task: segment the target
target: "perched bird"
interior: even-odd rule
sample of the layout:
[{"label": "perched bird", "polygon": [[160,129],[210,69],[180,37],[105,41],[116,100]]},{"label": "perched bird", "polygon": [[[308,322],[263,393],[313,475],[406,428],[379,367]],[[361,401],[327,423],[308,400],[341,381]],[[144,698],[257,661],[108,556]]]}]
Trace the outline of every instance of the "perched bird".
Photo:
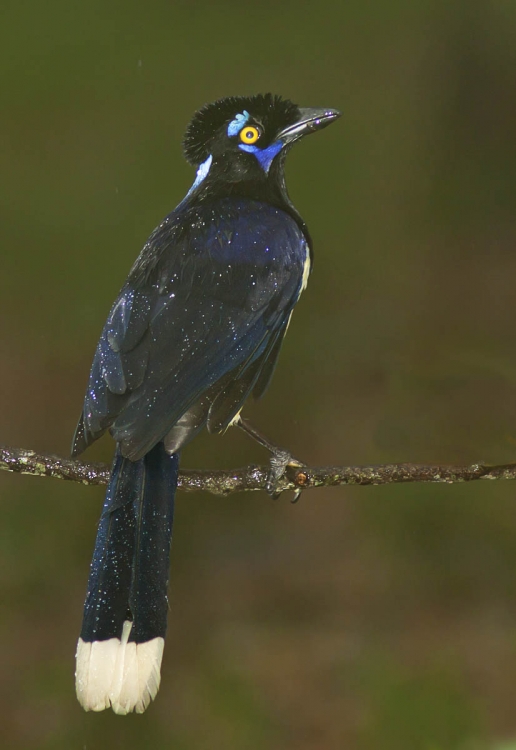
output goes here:
[{"label": "perched bird", "polygon": [[180,450],[204,427],[215,434],[238,422],[243,403],[251,393],[259,398],[268,386],[293,309],[306,285],[311,265],[311,241],[305,224],[288,197],[284,174],[285,155],[296,140],[333,122],[341,114],[333,109],[301,109],[288,100],[269,94],[250,97],[230,97],[206,105],[195,114],[184,137],[185,158],[198,169],[196,178],[185,198],[151,234],[112,307],[95,352],[82,413],[73,442],[72,454],[76,456],[109,429],[117,447],[95,546],[76,657],[76,688],[79,701],[85,710],[99,711],[111,706],[115,713],[143,712],[158,691],[168,608],[167,594],[170,546]]}]

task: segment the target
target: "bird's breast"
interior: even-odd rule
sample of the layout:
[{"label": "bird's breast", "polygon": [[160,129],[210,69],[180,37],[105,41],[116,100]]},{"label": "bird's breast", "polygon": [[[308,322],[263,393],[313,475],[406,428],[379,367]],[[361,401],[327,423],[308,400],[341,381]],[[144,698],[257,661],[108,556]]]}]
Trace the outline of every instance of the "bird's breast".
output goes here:
[{"label": "bird's breast", "polygon": [[265,266],[280,265],[294,265],[303,268],[306,260],[307,241],[298,225],[288,213],[271,205],[258,201],[226,198],[209,205],[202,205],[196,208],[193,215],[189,217],[189,247],[191,252],[198,253],[209,252],[213,259],[219,261],[250,262]]}]

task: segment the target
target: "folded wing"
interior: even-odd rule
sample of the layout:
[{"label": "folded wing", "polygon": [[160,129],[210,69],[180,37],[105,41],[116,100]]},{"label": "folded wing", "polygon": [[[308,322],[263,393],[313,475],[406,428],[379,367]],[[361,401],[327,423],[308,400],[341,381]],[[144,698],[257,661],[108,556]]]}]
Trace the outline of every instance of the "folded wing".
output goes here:
[{"label": "folded wing", "polygon": [[125,456],[135,461],[168,435],[167,449],[177,451],[205,425],[213,432],[224,430],[240,409],[250,392],[263,393],[272,373],[293,306],[299,297],[308,249],[304,235],[289,215],[267,204],[227,199],[213,204],[211,221],[206,221],[206,206],[201,217],[195,209],[171,216],[161,224],[148,241],[112,309],[97,346],[82,414],[73,447],[76,455],[109,428]]}]

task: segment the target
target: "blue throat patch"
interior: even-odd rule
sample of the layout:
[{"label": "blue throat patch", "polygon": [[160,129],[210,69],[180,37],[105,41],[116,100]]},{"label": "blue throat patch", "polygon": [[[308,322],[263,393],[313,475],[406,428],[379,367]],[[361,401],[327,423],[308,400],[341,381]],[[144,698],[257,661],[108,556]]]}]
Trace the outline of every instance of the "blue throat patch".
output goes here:
[{"label": "blue throat patch", "polygon": [[275,157],[280,151],[284,144],[280,141],[276,141],[263,150],[254,145],[242,144],[238,145],[241,150],[254,154],[263,170],[268,173],[272,162]]}]

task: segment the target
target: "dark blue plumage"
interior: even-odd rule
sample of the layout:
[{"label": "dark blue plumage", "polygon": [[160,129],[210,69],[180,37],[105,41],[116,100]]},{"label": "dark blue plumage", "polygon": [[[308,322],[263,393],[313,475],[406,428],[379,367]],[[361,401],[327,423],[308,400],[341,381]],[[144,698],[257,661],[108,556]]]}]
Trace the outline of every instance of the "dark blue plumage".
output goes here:
[{"label": "dark blue plumage", "polygon": [[174,496],[177,483],[179,458],[177,454],[170,456],[165,452],[163,443],[159,443],[136,463],[124,458],[117,449],[98,531],[85,604],[81,638],[85,641],[105,640],[119,637],[126,617],[128,601],[133,620],[129,641],[144,642],[158,636],[165,637],[167,616],[167,591],[170,543],[173,523]]},{"label": "dark blue plumage", "polygon": [[334,120],[339,114],[333,110],[300,110],[289,101],[268,95],[249,98],[232,98],[208,105],[195,115],[185,138],[185,155],[198,166],[197,178],[187,196],[150,236],[111,310],[97,346],[82,412],[72,448],[75,456],[109,429],[118,445],[96,543],[77,658],[77,689],[80,702],[88,710],[100,710],[111,705],[116,712],[143,711],[158,690],[160,662],[166,628],[168,561],[179,452],[205,425],[211,433],[223,431],[236,418],[249,394],[263,395],[272,374],[292,312],[310,272],[311,242],[304,223],[289,200],[284,181],[283,167],[286,150],[301,136]]},{"label": "dark blue plumage", "polygon": [[[84,440],[88,443],[110,427],[125,456],[135,460],[145,454],[210,387],[228,376],[235,382],[245,378],[246,395],[255,385],[249,374],[258,359],[264,365],[276,338],[283,335],[292,309],[300,294],[308,248],[306,239],[295,221],[283,211],[263,203],[235,198],[224,198],[209,206],[187,206],[167,217],[151,237],[113,307],[100,339],[95,356],[84,408]],[[218,417],[216,431],[225,428],[237,410],[232,408]]]}]

